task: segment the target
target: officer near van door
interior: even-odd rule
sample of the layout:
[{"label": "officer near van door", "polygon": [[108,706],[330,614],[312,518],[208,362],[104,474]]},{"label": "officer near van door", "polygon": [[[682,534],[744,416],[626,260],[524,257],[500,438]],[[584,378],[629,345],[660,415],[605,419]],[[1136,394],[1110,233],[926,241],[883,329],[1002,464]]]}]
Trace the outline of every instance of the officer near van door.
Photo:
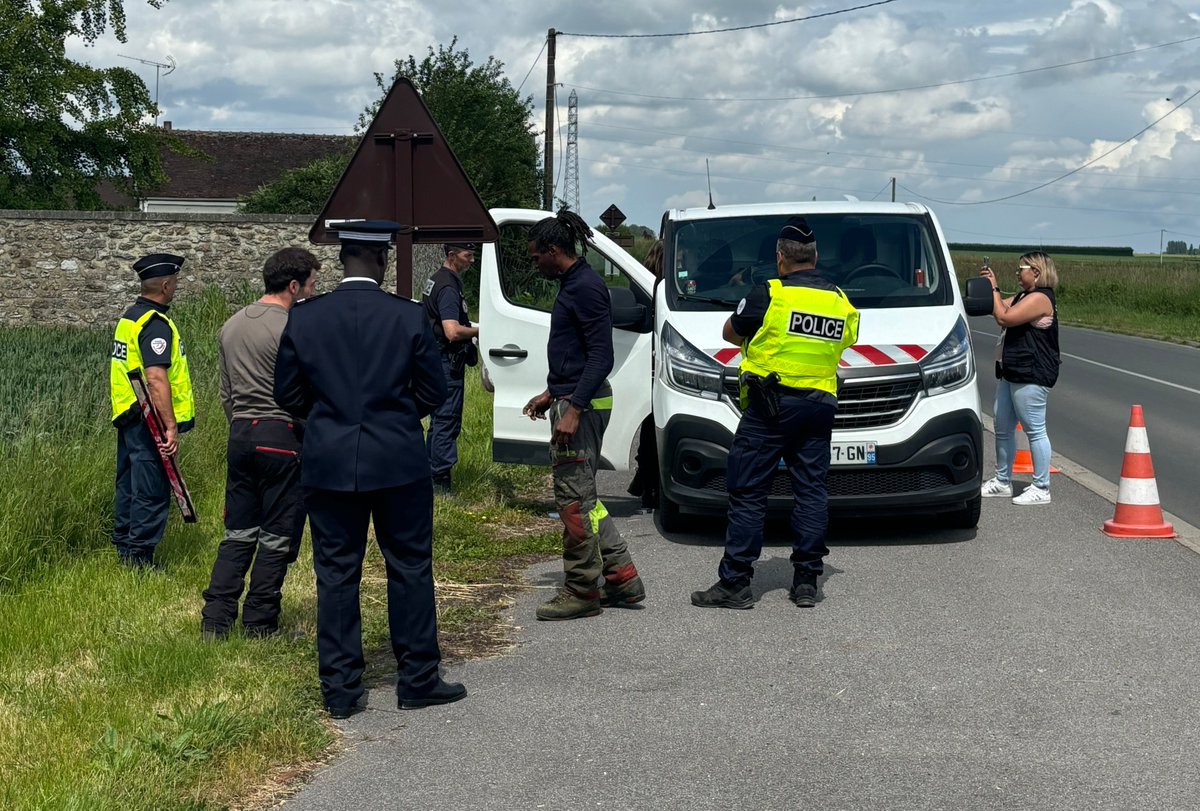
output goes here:
[{"label": "officer near van door", "polygon": [[452,470],[458,459],[457,441],[462,429],[465,367],[477,365],[478,355],[474,340],[480,331],[470,323],[461,275],[474,263],[477,247],[474,243],[444,244],[445,262],[429,279],[424,289],[423,304],[427,318],[440,348],[442,368],[447,380],[448,396],[445,402],[431,414],[426,441],[435,491],[449,493],[452,489]]},{"label": "officer near van door", "polygon": [[174,297],[183,257],[164,253],[146,255],[132,265],[140,280],[140,295],[121,317],[115,329],[110,367],[111,417],[117,432],[117,454],[113,542],[122,564],[138,568],[154,567],[154,552],[165,530],[171,498],[170,487],[160,454],[139,409],[128,375],[133,371],[141,371],[164,428],[163,450],[171,456],[178,451],[178,436],[194,425],[194,403],[188,364],[177,328],[168,316],[169,306]]},{"label": "officer near van door", "polygon": [[724,555],[719,567],[719,579],[711,588],[691,594],[695,606],[746,609],[755,605],[750,586],[754,563],[761,553],[768,498],[781,458],[786,466],[792,483],[793,583],[788,596],[799,607],[815,606],[826,548],[827,512],[826,478],[830,462],[832,428],[837,407],[837,369],[842,352],[857,340],[859,314],[843,292],[816,273],[817,249],[815,237],[803,217],[791,217],[780,232],[775,253],[779,278],[753,289],[723,326],[724,340],[741,345],[743,358],[739,371],[743,412],[727,462],[728,522]]}]

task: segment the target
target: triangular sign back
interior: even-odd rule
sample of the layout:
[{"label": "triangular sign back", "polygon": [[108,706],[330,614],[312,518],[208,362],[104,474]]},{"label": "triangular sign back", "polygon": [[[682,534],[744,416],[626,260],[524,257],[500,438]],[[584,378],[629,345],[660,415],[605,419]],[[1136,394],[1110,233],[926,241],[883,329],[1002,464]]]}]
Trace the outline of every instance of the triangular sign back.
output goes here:
[{"label": "triangular sign back", "polygon": [[320,215],[309,232],[310,243],[329,244],[338,243],[336,221],[370,219],[389,219],[401,224],[414,243],[471,242],[496,242],[499,230],[410,80],[401,77],[393,84]]}]

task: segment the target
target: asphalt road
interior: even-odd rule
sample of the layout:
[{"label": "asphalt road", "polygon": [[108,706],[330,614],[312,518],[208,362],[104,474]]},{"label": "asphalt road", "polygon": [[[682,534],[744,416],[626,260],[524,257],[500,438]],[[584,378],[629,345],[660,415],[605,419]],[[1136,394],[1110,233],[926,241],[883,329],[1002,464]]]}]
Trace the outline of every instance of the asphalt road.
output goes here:
[{"label": "asphalt road", "polygon": [[[1049,398],[1047,424],[1054,454],[1067,457],[1114,484],[1119,481],[1131,404],[1143,405],[1162,508],[1200,527],[1200,379],[1200,349],[1192,347],[1065,326],[1059,332],[1063,360],[1060,377]],[[995,389],[994,354],[999,329],[991,318],[972,318],[971,324],[984,412],[992,415]]]},{"label": "asphalt road", "polygon": [[1199,806],[1200,686],[1194,659],[1200,635],[1200,556],[1174,541],[1116,541],[1097,532],[1096,516],[1111,513],[1112,505],[1070,479],[1055,481],[1053,505],[1018,509],[1006,499],[985,499],[979,530],[928,532],[894,523],[842,525],[832,535],[821,604],[801,611],[785,600],[791,574],[786,544],[770,543],[757,569],[754,611],[694,609],[687,594],[714,581],[721,539],[714,535],[663,536],[623,493],[624,477],[605,473],[601,490],[640,567],[650,595],[640,610],[608,609],[597,618],[561,623],[536,623],[532,610],[562,578],[558,562],[536,566],[513,611],[518,646],[503,657],[451,666],[446,674],[469,685],[465,702],[400,714],[384,671],[366,712],[340,723],[348,748],[286,804],[297,809],[981,809],[1185,809]]}]

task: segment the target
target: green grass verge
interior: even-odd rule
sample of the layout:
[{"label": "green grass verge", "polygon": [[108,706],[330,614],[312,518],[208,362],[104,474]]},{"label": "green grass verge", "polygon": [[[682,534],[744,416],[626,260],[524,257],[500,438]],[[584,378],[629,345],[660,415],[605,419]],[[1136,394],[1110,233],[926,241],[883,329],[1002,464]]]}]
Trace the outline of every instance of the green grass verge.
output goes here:
[{"label": "green grass verge", "polygon": [[[1200,342],[1200,257],[1174,256],[1137,256],[1127,258],[1052,254],[1061,279],[1056,296],[1062,323],[1109,331],[1181,342]],[[1002,290],[1016,291],[1015,268],[1020,251],[1009,254],[990,254],[990,261]],[[976,273],[983,256],[977,253],[953,253],[953,259],[963,281]]]},{"label": "green grass verge", "polygon": [[[264,641],[235,636],[219,644],[199,639],[201,597],[221,534],[226,428],[217,399],[215,335],[234,305],[211,289],[187,298],[174,312],[184,338],[198,396],[198,427],[181,439],[181,460],[202,520],[196,525],[182,525],[174,509],[160,553],[167,573],[136,573],[118,567],[110,542],[116,434],[108,424],[107,359],[111,336],[108,332],[40,328],[0,329],[0,661],[0,808],[124,809],[194,809],[239,804],[275,776],[292,773],[321,756],[337,739],[321,713],[314,647],[314,581],[308,543],[285,586],[281,637]],[[456,494],[435,504],[435,563],[444,654],[451,658],[498,649],[507,642],[497,623],[521,562],[559,552],[558,530],[548,519],[546,471],[491,463],[491,399],[470,375]],[[364,642],[373,655],[367,679],[388,686],[395,673],[386,639],[385,592],[378,550],[369,552],[364,587]]]}]

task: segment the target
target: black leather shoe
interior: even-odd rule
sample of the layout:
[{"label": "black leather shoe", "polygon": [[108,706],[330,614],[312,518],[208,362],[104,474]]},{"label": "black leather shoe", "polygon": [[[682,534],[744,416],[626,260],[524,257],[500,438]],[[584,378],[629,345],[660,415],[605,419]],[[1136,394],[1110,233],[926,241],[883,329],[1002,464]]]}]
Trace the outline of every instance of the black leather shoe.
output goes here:
[{"label": "black leather shoe", "polygon": [[706,591],[697,591],[692,593],[691,598],[692,604],[699,607],[715,607],[735,609],[753,609],[754,601],[749,583],[740,587],[732,586],[720,580]]},{"label": "black leather shoe", "polygon": [[404,710],[422,709],[429,706],[452,703],[462,699],[468,694],[465,686],[460,683],[447,682],[439,678],[433,688],[419,697],[398,697],[398,708]]},{"label": "black leather shoe", "polygon": [[333,707],[327,706],[326,709],[331,719],[338,720],[344,720],[364,710],[364,706],[360,704],[356,704],[348,707]]},{"label": "black leather shoe", "polygon": [[815,607],[817,595],[817,588],[815,584],[805,583],[798,583],[789,590],[789,599],[797,606],[803,608],[808,608]]}]

